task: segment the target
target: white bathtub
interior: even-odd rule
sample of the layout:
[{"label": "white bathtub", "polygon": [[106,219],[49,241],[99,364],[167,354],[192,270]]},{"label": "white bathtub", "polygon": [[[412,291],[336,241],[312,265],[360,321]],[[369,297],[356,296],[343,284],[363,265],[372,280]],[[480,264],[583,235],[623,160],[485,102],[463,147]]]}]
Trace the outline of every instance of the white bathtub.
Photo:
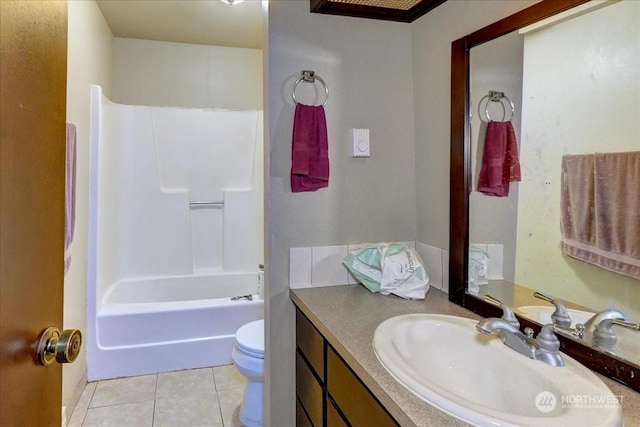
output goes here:
[{"label": "white bathtub", "polygon": [[118,282],[108,289],[97,313],[95,337],[90,337],[93,360],[89,370],[89,379],[94,380],[147,374],[227,364],[231,363],[231,351],[236,330],[245,323],[263,318],[263,302],[254,295],[253,302],[243,299],[234,301],[230,298],[237,295],[255,294],[257,274],[225,274],[151,278]]}]

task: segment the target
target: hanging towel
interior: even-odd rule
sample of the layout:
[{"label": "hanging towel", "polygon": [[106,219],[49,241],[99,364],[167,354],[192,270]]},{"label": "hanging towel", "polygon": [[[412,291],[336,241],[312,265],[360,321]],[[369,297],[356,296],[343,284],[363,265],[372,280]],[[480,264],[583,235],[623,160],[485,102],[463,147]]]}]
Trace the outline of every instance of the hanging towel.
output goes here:
[{"label": "hanging towel", "polygon": [[482,160],[482,164],[478,182],[478,191],[488,195],[503,197],[509,196],[509,182],[521,181],[521,176],[516,136],[511,122],[500,122],[490,121],[487,125],[485,141]]},{"label": "hanging towel", "polygon": [[320,188],[328,187],[329,175],[329,164],[327,130],[324,106],[309,106],[298,103],[295,110],[292,141],[292,153],[291,184],[292,192],[316,191]]},{"label": "hanging towel", "polygon": [[601,153],[585,155],[564,155],[562,161],[561,218],[561,248],[564,253],[572,257],[624,275],[640,279],[640,151],[617,153]]},{"label": "hanging towel", "polygon": [[65,219],[64,242],[64,274],[68,272],[71,262],[71,254],[70,247],[74,237],[75,221],[76,176],[76,128],[74,124],[66,123],[66,147],[65,182]]}]

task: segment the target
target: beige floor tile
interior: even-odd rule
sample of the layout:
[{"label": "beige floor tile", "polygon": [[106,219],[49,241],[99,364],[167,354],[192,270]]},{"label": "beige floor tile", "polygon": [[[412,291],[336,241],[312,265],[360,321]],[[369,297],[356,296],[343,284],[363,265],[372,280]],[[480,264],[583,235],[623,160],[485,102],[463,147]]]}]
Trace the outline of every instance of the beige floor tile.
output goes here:
[{"label": "beige floor tile", "polygon": [[105,406],[154,400],[156,387],[157,375],[147,375],[142,376],[101,381],[99,381],[90,403],[89,407],[93,408]]},{"label": "beige floor tile", "polygon": [[227,365],[223,366],[214,367],[213,369],[215,380],[216,391],[224,390],[232,388],[243,387],[246,383],[246,379],[237,369],[234,365]]},{"label": "beige floor tile", "polygon": [[216,393],[212,395],[190,396],[186,398],[175,397],[171,399],[157,399],[155,409],[153,427],[223,427],[222,419]]},{"label": "beige floor tile", "polygon": [[215,387],[212,367],[211,368],[196,369],[157,374],[158,378],[156,395],[156,399],[165,399],[188,398],[202,395],[206,395],[210,399],[215,398]]},{"label": "beige floor tile", "polygon": [[218,394],[224,427],[242,427],[239,418],[239,411],[244,392],[244,387],[238,387],[219,391]]},{"label": "beige floor tile", "polygon": [[87,413],[82,427],[151,427],[153,422],[154,401],[148,401],[117,405],[94,408],[90,408]]},{"label": "beige floor tile", "polygon": [[[136,377],[102,381],[87,384],[67,427],[87,427],[102,426],[125,427],[151,426],[190,427],[241,427],[238,417],[246,380],[233,365],[219,367],[189,370]],[[216,384],[221,392],[216,393],[215,388]]]},{"label": "beige floor tile", "polygon": [[90,402],[92,398],[98,382],[89,382],[85,387],[68,422],[67,427],[81,427],[87,412]]}]

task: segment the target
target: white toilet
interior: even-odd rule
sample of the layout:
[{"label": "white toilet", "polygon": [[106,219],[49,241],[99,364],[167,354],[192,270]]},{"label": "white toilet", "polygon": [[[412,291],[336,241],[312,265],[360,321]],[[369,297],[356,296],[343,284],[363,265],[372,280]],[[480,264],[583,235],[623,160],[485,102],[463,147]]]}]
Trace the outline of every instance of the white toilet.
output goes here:
[{"label": "white toilet", "polygon": [[264,320],[258,320],[246,324],[239,328],[236,333],[235,342],[231,356],[237,368],[248,380],[244,393],[239,415],[240,421],[246,427],[263,427],[263,400],[264,378]]}]

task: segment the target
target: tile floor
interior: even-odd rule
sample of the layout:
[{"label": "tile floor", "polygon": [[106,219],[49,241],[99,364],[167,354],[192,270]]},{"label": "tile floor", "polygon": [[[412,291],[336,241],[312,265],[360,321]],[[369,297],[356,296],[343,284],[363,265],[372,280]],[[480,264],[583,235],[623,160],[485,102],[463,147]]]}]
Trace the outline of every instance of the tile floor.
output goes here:
[{"label": "tile floor", "polygon": [[163,426],[180,427],[241,427],[238,416],[246,379],[238,372],[234,365],[197,369],[117,379],[88,383],[68,423],[68,427],[143,427],[159,427]]}]

